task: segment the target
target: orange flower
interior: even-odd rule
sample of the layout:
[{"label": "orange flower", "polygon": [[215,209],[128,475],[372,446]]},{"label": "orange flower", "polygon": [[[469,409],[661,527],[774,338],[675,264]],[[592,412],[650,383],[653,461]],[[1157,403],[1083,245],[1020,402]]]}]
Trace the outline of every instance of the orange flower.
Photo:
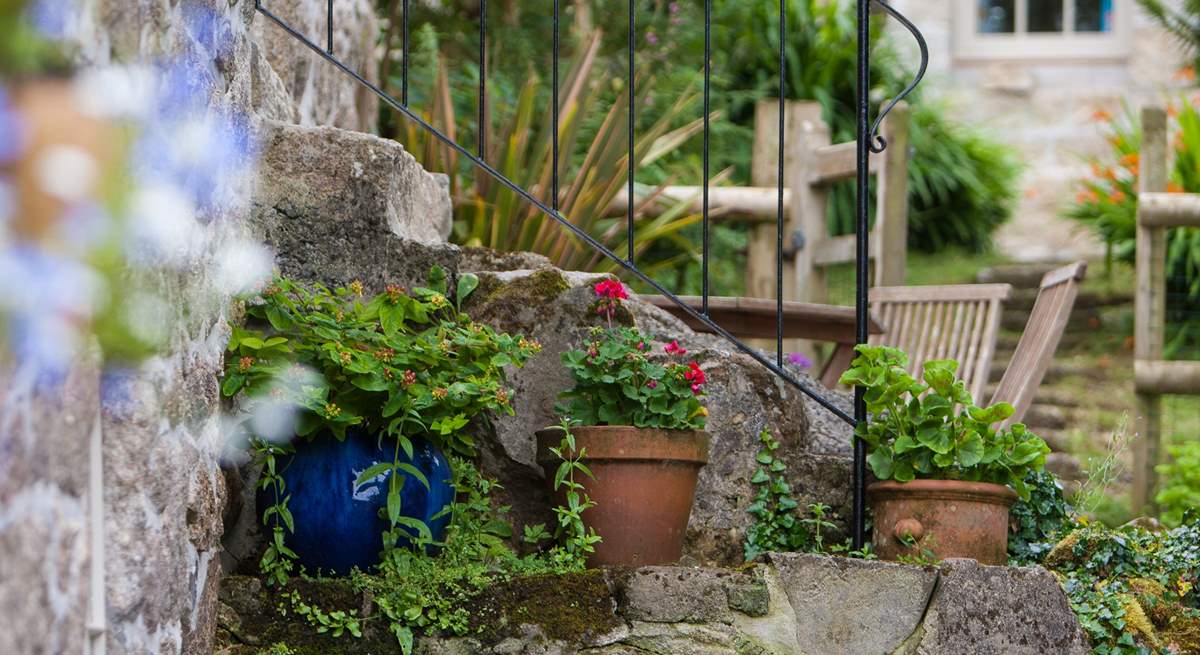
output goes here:
[{"label": "orange flower", "polygon": [[1187,66],[1176,71],[1174,77],[1180,80],[1190,82],[1195,81],[1197,77],[1195,69],[1191,66]]},{"label": "orange flower", "polygon": [[1098,196],[1094,190],[1086,189],[1078,193],[1076,197],[1077,204],[1086,204],[1095,202],[1098,198]]},{"label": "orange flower", "polygon": [[1119,161],[1121,165],[1129,170],[1134,171],[1138,169],[1140,158],[1137,152],[1129,153],[1121,157]]},{"label": "orange flower", "polygon": [[1112,203],[1117,204],[1123,203],[1127,197],[1123,191],[1119,190],[1115,190],[1109,195],[1109,199]]},{"label": "orange flower", "polygon": [[1173,181],[1168,183],[1166,189],[1168,193],[1184,193],[1185,189],[1181,185]]},{"label": "orange flower", "polygon": [[1180,113],[1180,109],[1176,104],[1172,103],[1167,107],[1167,115],[1173,118],[1178,117]]},{"label": "orange flower", "polygon": [[1110,180],[1116,180],[1117,177],[1114,169],[1110,167],[1106,167],[1101,171],[1100,176],[1105,179]]},{"label": "orange flower", "polygon": [[1099,108],[1094,111],[1091,116],[1091,119],[1096,122],[1109,122],[1114,118],[1111,112],[1103,108]]}]

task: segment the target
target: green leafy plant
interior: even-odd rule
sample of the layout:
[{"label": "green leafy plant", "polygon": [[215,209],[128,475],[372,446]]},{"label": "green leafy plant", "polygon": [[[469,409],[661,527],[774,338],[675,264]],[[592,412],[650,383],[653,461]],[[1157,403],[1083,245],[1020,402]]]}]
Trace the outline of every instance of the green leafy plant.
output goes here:
[{"label": "green leafy plant", "polygon": [[[429,555],[420,550],[394,549],[384,561],[376,575],[357,573],[351,578],[357,588],[370,592],[380,611],[378,619],[386,620],[404,655],[411,653],[416,636],[425,633],[438,633],[459,636],[470,634],[472,601],[495,583],[522,576],[549,574],[559,575],[583,570],[582,558],[568,552],[563,544],[521,558],[507,544],[512,531],[506,519],[509,507],[493,505],[490,495],[501,486],[482,475],[470,461],[457,459],[453,460],[454,481],[459,499],[449,507],[450,520],[445,539],[436,553]],[[581,505],[588,501],[581,497]]]},{"label": "green leafy plant", "polygon": [[[1065,215],[1088,226],[1105,242],[1109,261],[1133,262],[1136,246],[1138,183],[1141,164],[1141,126],[1136,112],[1127,106],[1125,111],[1115,117],[1105,110],[1097,111],[1094,117],[1106,133],[1111,150],[1105,156],[1089,158],[1092,175],[1078,182],[1079,190],[1075,199],[1064,211]],[[1169,357],[1200,358],[1200,322],[1195,318],[1200,304],[1200,228],[1176,228],[1168,231],[1166,271],[1166,341],[1164,349]],[[1174,165],[1168,172],[1167,192],[1200,193],[1200,110],[1189,101],[1181,100],[1171,104],[1168,129]]]},{"label": "green leafy plant", "polygon": [[1190,440],[1168,447],[1170,462],[1160,465],[1157,470],[1161,477],[1162,487],[1156,497],[1162,520],[1169,525],[1179,525],[1188,510],[1200,508],[1200,441]]},{"label": "green leafy plant", "polygon": [[1200,3],[1196,0],[1184,0],[1179,3],[1169,3],[1162,0],[1137,0],[1142,9],[1179,40],[1186,54],[1193,58],[1192,76],[1194,80],[1196,67],[1200,62]]},{"label": "green leafy plant", "polygon": [[864,387],[867,407],[873,420],[859,426],[855,435],[864,441],[869,452],[868,461],[877,479],[905,482],[915,479],[956,479],[1009,485],[1025,500],[1031,496],[1025,480],[1027,472],[1042,470],[1049,447],[1019,422],[1004,430],[995,430],[991,426],[1010,417],[1015,410],[1005,402],[985,408],[977,407],[963,382],[955,379],[957,362],[950,360],[926,361],[920,381],[907,372],[908,356],[898,349],[882,346],[858,345],[855,359],[839,381],[843,384]]},{"label": "green leafy plant", "polygon": [[[294,434],[304,440],[327,434],[342,441],[351,427],[387,440],[394,446],[394,460],[371,467],[360,475],[359,483],[388,473],[387,518],[390,526],[382,539],[386,551],[402,538],[429,537],[426,525],[401,514],[400,490],[410,477],[428,487],[422,472],[402,460],[401,453],[412,459],[412,438],[425,437],[447,452],[473,456],[475,443],[467,427],[474,420],[485,420],[490,411],[512,413],[511,392],[505,388],[505,365],[520,366],[541,348],[536,342],[497,332],[462,315],[457,308],[478,284],[477,278],[466,274],[459,279],[454,302],[447,298],[445,271],[436,267],[430,273],[430,287],[407,290],[395,285],[367,300],[360,282],[332,291],[319,284],[309,288],[286,279],[276,279],[247,310],[249,326],[232,330],[222,391],[227,396],[241,395],[246,416],[283,409],[297,412]],[[259,442],[255,447],[265,471],[260,486],[273,489],[276,503],[263,513],[275,536],[262,561],[275,583],[286,580],[289,552],[283,544],[282,528],[293,529],[283,482],[276,472],[276,459],[285,449],[264,439],[288,440],[293,434],[253,435]]]},{"label": "green leafy plant", "polygon": [[1030,490],[1029,499],[1019,500],[1010,508],[1010,518],[1014,526],[1008,540],[1008,551],[1010,562],[1019,565],[1036,564],[1048,551],[1053,542],[1070,522],[1071,506],[1066,502],[1061,485],[1052,473],[1045,471],[1030,471],[1026,473],[1025,485]]},{"label": "green leafy plant", "polygon": [[597,313],[608,318],[609,326],[593,328],[584,349],[571,349],[562,354],[562,361],[574,379],[574,387],[558,395],[568,402],[557,405],[557,411],[584,426],[613,425],[679,430],[700,430],[705,426],[707,410],[701,402],[706,375],[697,362],[682,363],[687,351],[674,341],[664,347],[666,361],[652,355],[652,339],[634,328],[612,326],[611,320],[628,294],[618,280],[606,279],[593,287],[598,299],[594,306]]},{"label": "green leafy plant", "polygon": [[593,553],[595,544],[602,540],[593,528],[585,527],[582,517],[583,512],[597,505],[586,493],[583,483],[575,479],[577,474],[591,478],[595,477],[582,461],[586,458],[586,448],[577,449],[575,437],[571,430],[572,420],[564,419],[559,426],[564,434],[560,446],[549,448],[560,461],[553,482],[554,491],[563,490],[567,505],[553,508],[558,521],[555,535],[561,542],[564,555],[572,566],[582,568],[588,554]]},{"label": "green leafy plant", "polygon": [[792,495],[792,489],[786,478],[787,468],[786,461],[775,453],[781,447],[768,428],[764,428],[759,436],[761,446],[756,456],[758,466],[750,481],[756,490],[754,499],[747,510],[755,519],[747,531],[743,548],[746,561],[752,561],[765,552],[825,552],[825,535],[838,527],[829,518],[830,506],[819,503],[809,505],[807,515],[800,512],[798,503]]},{"label": "green leafy plant", "polygon": [[905,534],[900,536],[898,540],[906,550],[905,554],[899,555],[896,561],[912,566],[925,567],[936,566],[940,561],[934,550],[937,540],[935,534],[930,534],[919,540],[911,535]]},{"label": "green leafy plant", "polygon": [[1082,626],[1087,631],[1095,655],[1162,655],[1197,652],[1200,647],[1200,599],[1196,587],[1200,570],[1200,522],[1193,516],[1176,529],[1156,532],[1133,526],[1113,530],[1100,524],[1081,523],[1045,556],[1042,564],[1056,573]]},{"label": "green leafy plant", "polygon": [[[340,637],[347,633],[357,638],[362,636],[361,622],[357,610],[336,610],[327,612],[316,606],[302,600],[298,591],[293,590],[284,597],[290,603],[291,611],[298,616],[302,618],[320,634],[329,634],[333,637]],[[281,608],[281,612],[286,613],[286,608]]]}]

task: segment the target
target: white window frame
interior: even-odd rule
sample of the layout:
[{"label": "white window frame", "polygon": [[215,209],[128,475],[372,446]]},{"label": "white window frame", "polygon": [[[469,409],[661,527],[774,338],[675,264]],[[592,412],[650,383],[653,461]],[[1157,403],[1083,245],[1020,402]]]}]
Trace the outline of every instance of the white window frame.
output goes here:
[{"label": "white window frame", "polygon": [[976,0],[951,0],[954,11],[953,45],[955,59],[966,61],[1029,60],[1084,60],[1091,62],[1098,60],[1123,60],[1129,55],[1134,7],[1132,0],[1113,0],[1113,29],[1108,32],[1074,32],[1074,1],[1068,1],[1065,8],[1064,24],[1069,31],[1049,33],[1026,33],[1028,0],[1015,0],[1015,33],[980,33],[978,29]]}]

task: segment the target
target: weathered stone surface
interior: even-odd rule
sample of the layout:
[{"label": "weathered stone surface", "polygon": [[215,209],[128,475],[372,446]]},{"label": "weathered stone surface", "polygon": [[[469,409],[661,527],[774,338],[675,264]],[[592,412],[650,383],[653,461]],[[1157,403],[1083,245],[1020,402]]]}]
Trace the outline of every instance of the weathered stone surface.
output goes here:
[{"label": "weathered stone surface", "polygon": [[[572,654],[625,655],[702,653],[716,655],[910,655],[939,654],[1006,655],[1010,653],[1071,654],[1087,652],[1079,627],[1052,575],[1043,570],[980,566],[951,560],[939,568],[794,554],[772,554],[767,563],[740,570],[681,567],[651,567],[572,574],[558,578],[535,577],[501,582],[484,592],[472,613],[472,635],[464,638],[421,637],[414,652],[426,655]],[[331,642],[301,620],[280,618],[264,588],[252,578],[231,577],[222,592],[222,626],[232,644],[265,645],[285,634],[315,652],[334,642],[346,654],[378,653],[380,626],[366,626],[363,641]],[[590,588],[590,594],[569,602],[581,583]],[[217,652],[230,655],[255,652],[228,647]],[[342,594],[342,608],[357,603],[353,595]],[[307,599],[319,585],[308,585],[299,591]]]},{"label": "weathered stone surface", "polygon": [[554,267],[548,258],[540,254],[528,252],[506,252],[484,247],[463,247],[460,265],[460,272],[505,272],[521,270],[534,270]]},{"label": "weathered stone surface", "polygon": [[718,569],[683,569],[676,567],[644,567],[631,572],[627,577],[619,579],[617,591],[621,604],[621,613],[627,620],[660,623],[698,623],[731,622],[735,609],[731,604],[737,604],[743,609],[752,608],[757,613],[766,611],[761,600],[753,599],[752,594],[756,591],[766,594],[765,583],[754,580],[751,575]]},{"label": "weathered stone surface", "polygon": [[[931,595],[937,583],[938,571],[882,562],[797,554],[770,554],[769,564],[778,570],[781,583],[796,612],[797,639],[804,653],[827,655],[871,655],[892,653],[920,626]],[[979,652],[968,649],[959,652]]]},{"label": "weathered stone surface", "polygon": [[89,442],[95,425],[99,378],[95,362],[85,361],[71,370],[61,387],[40,389],[25,371],[0,366],[0,451],[0,653],[82,653],[84,648],[89,573],[92,563],[88,527],[88,476]]},{"label": "weathered stone surface", "polygon": [[[252,27],[252,35],[272,67],[282,79],[283,85],[295,100],[295,120],[305,126],[326,125],[364,132],[373,131],[380,105],[377,96],[305,46],[264,16],[257,16]],[[379,24],[371,0],[340,0],[334,4],[333,52],[338,59],[372,83],[378,83],[379,59],[376,44],[379,38]],[[327,39],[327,8],[325,3],[302,0],[271,0],[266,7],[310,40],[324,47]]]},{"label": "weathered stone surface", "polygon": [[450,200],[441,183],[422,168],[398,143],[363,134],[332,128],[312,128],[269,122],[263,126],[263,148],[258,185],[253,202],[253,220],[277,253],[277,263],[284,274],[300,279],[341,285],[359,278],[370,290],[379,291],[388,283],[424,283],[430,264],[438,263],[453,272],[457,269],[458,249],[445,243],[450,227]]},{"label": "weathered stone surface", "polygon": [[[742,561],[741,541],[750,518],[746,511],[754,492],[749,481],[755,470],[760,431],[766,426],[781,441],[781,457],[796,464],[792,476],[798,497],[805,502],[823,502],[844,515],[849,499],[849,463],[838,455],[810,455],[810,451],[829,452],[831,441],[849,437],[844,425],[821,423],[837,435],[815,435],[808,420],[813,412],[802,394],[746,355],[734,353],[709,337],[703,339],[666,312],[632,298],[613,321],[636,326],[661,340],[679,339],[708,374],[710,460],[700,473],[686,551],[692,562],[729,564]],[[516,521],[545,520],[548,500],[535,459],[535,431],[559,421],[554,409],[558,393],[573,384],[560,359],[561,353],[582,343],[591,327],[604,324],[591,307],[596,297],[591,287],[605,276],[541,268],[480,274],[481,285],[464,307],[469,315],[496,328],[540,340],[544,350],[522,369],[511,371],[515,416],[495,420],[495,451],[485,456],[485,471],[509,488],[503,502],[513,505]],[[496,262],[498,257],[473,255],[474,266]]]},{"label": "weathered stone surface", "polygon": [[1084,654],[1090,651],[1086,637],[1054,575],[1040,567],[1016,568],[981,565],[973,560],[950,559],[941,564],[939,584],[928,609],[919,643],[915,651],[919,655],[949,655],[969,652],[982,654],[1029,655],[1052,653],[1067,655]]}]

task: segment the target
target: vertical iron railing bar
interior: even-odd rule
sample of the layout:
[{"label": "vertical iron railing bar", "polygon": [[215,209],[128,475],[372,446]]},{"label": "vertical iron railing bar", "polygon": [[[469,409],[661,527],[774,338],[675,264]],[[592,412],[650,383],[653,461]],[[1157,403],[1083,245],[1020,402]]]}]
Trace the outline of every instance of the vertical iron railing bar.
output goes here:
[{"label": "vertical iron railing bar", "polygon": [[[856,154],[857,159],[856,202],[856,344],[865,344],[868,340],[868,236],[868,208],[869,161],[871,141],[869,117],[870,51],[870,0],[857,0],[857,18],[858,22],[856,108],[857,113]],[[865,501],[866,455],[865,443],[856,435],[853,440],[853,460],[852,543],[855,550],[861,549],[865,541]],[[865,400],[865,388],[859,385],[854,388],[854,416],[856,432],[868,422]]]},{"label": "vertical iron railing bar", "polygon": [[327,0],[327,45],[326,52],[332,56],[333,52],[334,27],[333,23],[334,9],[334,0]]},{"label": "vertical iron railing bar", "polygon": [[480,169],[564,227],[577,238],[632,274],[656,292],[667,298],[685,313],[793,387],[805,394],[822,407],[848,424],[854,425],[853,417],[770,360],[762,353],[748,346],[710,318],[698,312],[672,292],[625,260],[593,237],[500,172],[449,137],[374,84],[314,43],[275,14],[259,4],[257,10],[304,45],[375,94],[383,101]]},{"label": "vertical iron railing bar", "polygon": [[635,141],[636,94],[635,77],[636,15],[636,0],[629,0],[628,37],[628,147],[627,163],[628,167],[627,192],[627,223],[626,228],[628,261],[632,264],[635,259],[634,247],[635,175],[634,157]]},{"label": "vertical iron railing bar", "polygon": [[784,211],[785,160],[786,70],[786,56],[785,52],[786,30],[786,0],[779,0],[779,80],[778,123],[777,176],[776,267],[776,364],[782,369],[784,360],[783,349],[783,324],[784,254],[783,247],[785,216]]},{"label": "vertical iron railing bar", "polygon": [[487,4],[486,0],[480,0],[479,37],[479,90],[478,149],[480,159],[486,159],[486,143],[488,127],[487,102],[487,73],[486,50],[486,26]]},{"label": "vertical iron railing bar", "polygon": [[560,103],[559,74],[560,38],[560,0],[554,0],[553,5],[552,73],[552,157],[551,206],[555,212],[559,212],[559,121]]},{"label": "vertical iron railing bar", "polygon": [[403,34],[402,57],[402,103],[407,107],[409,103],[409,71],[410,37],[409,29],[410,21],[410,4],[411,0],[403,0],[403,23],[402,30]]},{"label": "vertical iron railing bar", "polygon": [[710,176],[710,121],[711,61],[712,0],[705,0],[704,15],[705,24],[704,45],[703,115],[703,165],[702,216],[702,314],[709,315],[710,276],[709,269],[710,227],[710,200],[709,196]]}]

